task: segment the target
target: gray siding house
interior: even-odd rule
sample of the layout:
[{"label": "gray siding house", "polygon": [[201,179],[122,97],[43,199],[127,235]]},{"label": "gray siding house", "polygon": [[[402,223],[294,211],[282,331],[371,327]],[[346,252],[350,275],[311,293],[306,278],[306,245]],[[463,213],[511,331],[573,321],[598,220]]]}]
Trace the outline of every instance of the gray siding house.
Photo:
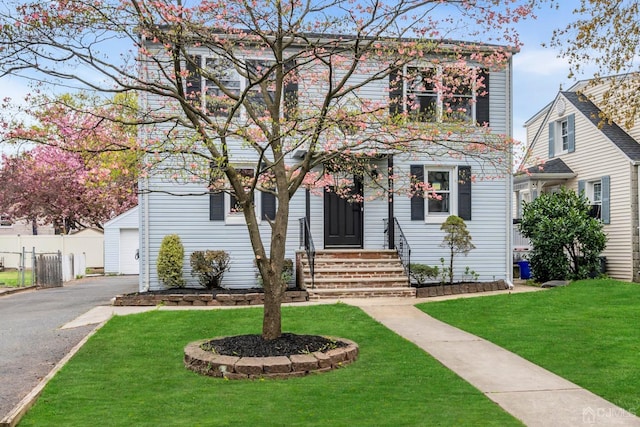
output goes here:
[{"label": "gray siding house", "polygon": [[[441,245],[444,236],[439,226],[450,215],[458,215],[465,220],[476,248],[466,256],[457,256],[455,280],[463,280],[465,270],[474,270],[479,281],[510,280],[512,272],[511,225],[512,185],[510,175],[499,169],[496,163],[473,157],[450,155],[445,152],[428,155],[382,153],[369,159],[386,178],[390,172],[429,182],[439,195],[437,200],[413,196],[398,191],[389,198],[387,193],[380,194],[367,178],[355,184],[363,196],[360,203],[349,203],[329,191],[313,192],[302,189],[293,196],[286,245],[286,256],[294,260],[300,257],[303,242],[300,219],[306,218],[316,251],[332,250],[362,254],[368,251],[383,251],[391,246],[388,225],[396,223],[402,231],[411,250],[411,262],[441,266],[441,258],[448,260],[448,253]],[[165,235],[177,233],[185,246],[184,274],[189,286],[198,287],[197,278],[190,275],[189,256],[194,250],[222,249],[230,253],[231,265],[222,284],[229,288],[251,288],[256,286],[256,272],[253,253],[244,220],[233,211],[233,198],[228,194],[195,195],[207,190],[202,183],[185,180],[178,183],[150,173],[140,182],[141,194],[139,200],[140,264],[140,291],[161,289],[156,272],[156,262],[161,242]],[[504,67],[485,73],[486,93],[469,93],[468,126],[477,126],[477,122],[488,123],[494,134],[510,136],[512,132],[512,72],[510,60]],[[393,89],[388,79],[369,83],[360,88],[359,96],[375,101],[388,102],[390,97],[406,94],[407,87]],[[264,239],[270,238],[270,227],[266,219],[274,207],[272,198],[263,193],[255,202]],[[239,143],[229,147],[234,164],[255,168],[259,160],[253,150],[248,150]],[[313,105],[315,81],[307,81],[301,72],[295,89],[299,105]],[[140,102],[146,108],[160,108],[161,101],[145,93]],[[211,53],[194,47],[193,52],[202,62],[210,58]],[[202,91],[207,82],[195,81],[189,87]],[[510,164],[510,149],[501,156]],[[298,152],[289,153],[288,160],[294,162]],[[435,67],[425,61],[424,67]]]},{"label": "gray siding house", "polygon": [[[629,281],[640,281],[639,258],[638,186],[640,158],[640,126],[637,119],[634,128],[625,130],[614,122],[601,122],[599,105],[604,90],[611,83],[608,78],[594,87],[589,81],[580,81],[566,91],[560,91],[552,101],[525,123],[527,134],[527,154],[524,166],[529,169],[529,173],[517,175],[514,180],[514,189],[518,203],[516,218],[520,215],[519,207],[522,201],[530,201],[542,192],[553,191],[561,186],[585,193],[592,205],[592,214],[602,221],[607,238],[607,247],[602,254],[606,259],[606,273],[613,278]],[[542,162],[542,167],[535,166]]]}]

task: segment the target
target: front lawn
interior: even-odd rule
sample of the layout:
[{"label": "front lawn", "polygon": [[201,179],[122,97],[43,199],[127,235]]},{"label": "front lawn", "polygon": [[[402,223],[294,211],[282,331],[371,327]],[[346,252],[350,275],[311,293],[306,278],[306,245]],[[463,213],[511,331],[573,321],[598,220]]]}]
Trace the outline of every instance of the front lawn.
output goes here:
[{"label": "front lawn", "polygon": [[493,342],[593,392],[623,408],[637,413],[640,409],[640,285],[607,279],[575,282],[566,287],[531,293],[509,294],[480,298],[461,299],[418,305],[420,309],[436,318]]},{"label": "front lawn", "polygon": [[494,425],[522,425],[467,383],[445,368],[419,348],[385,328],[355,307],[339,305],[282,308],[284,329],[295,333],[331,335],[355,340],[360,346],[360,358],[352,365],[332,372],[285,380],[235,381],[200,376],[182,367],[183,346],[192,341],[217,336],[260,332],[262,316],[262,308],[203,311],[154,311],[138,315],[117,317],[108,322],[50,382],[34,407],[27,413],[20,426],[49,425],[168,426],[355,426]]}]

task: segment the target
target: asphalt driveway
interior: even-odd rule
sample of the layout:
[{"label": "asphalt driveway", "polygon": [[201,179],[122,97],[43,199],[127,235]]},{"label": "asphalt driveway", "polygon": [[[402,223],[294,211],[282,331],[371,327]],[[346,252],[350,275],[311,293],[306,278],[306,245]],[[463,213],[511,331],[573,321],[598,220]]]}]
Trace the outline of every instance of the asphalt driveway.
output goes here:
[{"label": "asphalt driveway", "polygon": [[63,287],[25,291],[0,297],[0,419],[4,418],[75,345],[94,329],[97,325],[83,326],[71,329],[59,329],[64,325],[93,308],[102,305],[110,305],[110,299],[119,294],[138,291],[138,276],[106,276],[81,279],[66,283]]}]

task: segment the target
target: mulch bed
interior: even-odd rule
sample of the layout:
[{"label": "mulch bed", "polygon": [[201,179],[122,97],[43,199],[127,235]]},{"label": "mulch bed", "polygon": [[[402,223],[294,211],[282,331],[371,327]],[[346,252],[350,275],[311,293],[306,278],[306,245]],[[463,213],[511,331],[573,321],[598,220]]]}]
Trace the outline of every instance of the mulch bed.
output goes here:
[{"label": "mulch bed", "polygon": [[215,339],[202,344],[201,348],[206,351],[212,351],[218,354],[241,357],[264,357],[287,356],[298,354],[309,354],[315,352],[325,352],[332,349],[345,347],[348,345],[341,341],[335,341],[322,336],[312,335],[301,335],[289,333],[283,333],[279,338],[272,340],[266,340],[260,335],[241,335]]}]

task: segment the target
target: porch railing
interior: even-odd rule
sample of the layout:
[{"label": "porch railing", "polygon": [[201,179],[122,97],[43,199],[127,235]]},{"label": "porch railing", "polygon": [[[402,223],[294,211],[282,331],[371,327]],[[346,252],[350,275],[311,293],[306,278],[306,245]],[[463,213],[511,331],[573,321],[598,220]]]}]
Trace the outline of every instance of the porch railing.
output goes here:
[{"label": "porch railing", "polygon": [[513,238],[513,246],[514,250],[525,251],[531,249],[531,244],[528,238],[524,237],[520,231],[518,225],[514,223],[513,226],[512,236]]},{"label": "porch railing", "polygon": [[304,249],[306,254],[309,265],[309,270],[311,278],[312,285],[312,289],[315,288],[314,276],[315,274],[315,258],[316,252],[312,237],[310,230],[309,222],[307,217],[299,218],[299,246]]},{"label": "porch railing", "polygon": [[[396,217],[393,217],[393,247],[397,252],[404,268],[406,275],[410,278],[411,249],[399,223]],[[384,246],[386,249],[389,241],[389,228],[388,219],[384,219]]]}]

